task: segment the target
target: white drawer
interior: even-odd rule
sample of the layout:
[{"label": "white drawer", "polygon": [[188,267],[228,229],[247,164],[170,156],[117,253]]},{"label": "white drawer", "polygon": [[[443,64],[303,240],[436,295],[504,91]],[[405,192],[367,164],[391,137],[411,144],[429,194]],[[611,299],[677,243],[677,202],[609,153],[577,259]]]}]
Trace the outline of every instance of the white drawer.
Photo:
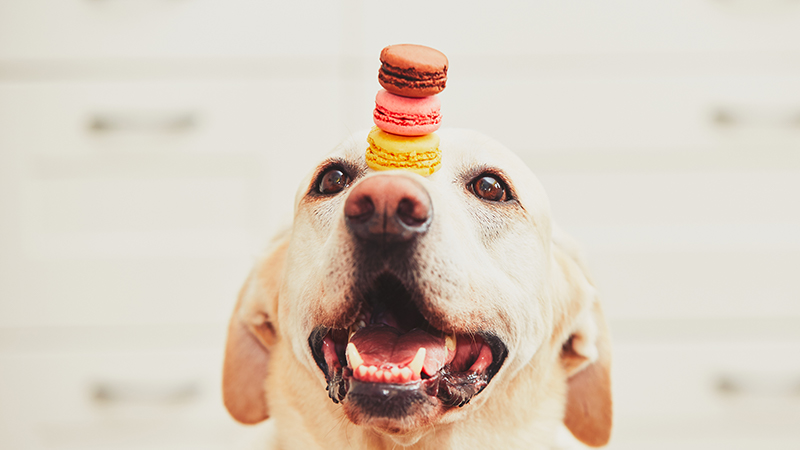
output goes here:
[{"label": "white drawer", "polygon": [[800,290],[795,276],[800,270],[800,250],[755,251],[657,251],[626,252],[605,251],[587,252],[591,272],[598,286],[603,303],[609,317],[630,319],[641,318],[647,319],[674,318],[679,319],[793,317],[800,317],[800,304],[797,300]]},{"label": "white drawer", "polygon": [[[455,6],[451,3],[410,2],[403,8],[371,1],[356,9],[340,2],[289,3],[279,4],[241,0],[221,3],[210,0],[196,0],[181,2],[116,0],[111,2],[39,0],[22,2],[6,2],[0,8],[0,58],[168,57],[335,55],[341,52],[344,44],[351,46],[346,51],[375,57],[384,45],[412,40],[437,47],[449,54],[594,54],[648,52],[783,52],[800,50],[800,12],[792,2],[688,0],[647,4],[630,0],[618,0],[586,5],[506,2]],[[417,16],[421,9],[440,19],[434,28]]]},{"label": "white drawer", "polygon": [[[755,73],[746,68],[740,73],[725,70],[697,71],[687,68],[676,73],[664,73],[660,70],[616,70],[609,74],[596,73],[591,64],[544,74],[537,73],[536,67],[511,62],[496,72],[483,69],[477,76],[455,66],[451,68],[447,88],[442,94],[443,127],[471,128],[493,137],[524,157],[553,156],[572,157],[578,165],[582,156],[627,153],[633,157],[683,152],[703,157],[702,152],[721,150],[735,153],[750,152],[758,154],[778,150],[795,153],[800,146],[800,130],[796,118],[800,113],[800,71],[783,66]],[[365,75],[349,97],[353,109],[347,119],[349,128],[361,128],[373,107],[377,82]],[[757,60],[746,67],[760,67]],[[366,69],[361,73],[375,73]]]},{"label": "white drawer", "polygon": [[609,171],[544,173],[539,176],[548,193],[555,221],[581,244],[609,315],[618,318],[784,317],[800,315],[800,289],[793,274],[800,272],[800,170],[749,171],[733,170],[622,172]]},{"label": "white drawer", "polygon": [[0,326],[88,325],[217,323],[230,317],[238,292],[251,268],[259,248],[255,248],[251,255],[236,257],[196,257],[80,258],[49,261],[31,260],[13,255],[3,258],[3,277],[0,281]]},{"label": "white drawer", "polygon": [[325,1],[303,2],[267,2],[251,0],[216,1],[212,0],[169,1],[157,0],[123,0],[103,1],[81,0],[3,1],[0,5],[0,59],[141,58],[199,57],[308,56],[331,56],[339,53],[339,41],[335,39],[319,39],[319,36],[339,36],[341,32],[340,2]]},{"label": "white drawer", "polygon": [[628,342],[616,340],[614,344],[613,385],[615,408],[615,430],[610,449],[635,448],[733,448],[738,449],[761,448],[790,449],[800,444],[800,432],[796,426],[800,417],[800,396],[797,389],[800,381],[800,342],[781,340],[772,342],[767,340],[742,341],[711,338],[707,340],[650,341]]},{"label": "white drawer", "polygon": [[[250,254],[265,237],[279,227],[290,209],[297,184],[315,159],[334,147],[347,131],[339,119],[337,82],[276,80],[259,82],[211,83],[71,83],[0,85],[0,144],[3,148],[2,162],[14,167],[16,199],[9,199],[6,211],[14,214],[17,201],[21,252],[30,258],[119,257],[231,255]],[[313,121],[313,133],[306,118],[311,108],[323,120]]]},{"label": "white drawer", "polygon": [[[792,161],[787,159],[784,170],[730,170],[710,168],[703,170],[660,170],[626,171],[600,170],[594,172],[581,170],[539,173],[539,178],[547,192],[555,220],[568,231],[590,241],[588,245],[601,249],[628,249],[637,244],[648,244],[648,248],[674,249],[682,238],[686,241],[685,249],[720,249],[727,242],[740,247],[761,248],[800,247],[797,232],[800,228],[800,166],[791,168]],[[774,227],[770,236],[758,235],[759,225],[764,230]],[[529,166],[536,172],[536,159],[529,159]],[[649,245],[644,235],[648,229],[651,233]],[[775,161],[775,169],[780,169],[781,161]],[[774,234],[782,228],[786,230],[781,234]],[[765,243],[762,247],[756,247],[759,242]],[[658,247],[660,239],[664,245]]]},{"label": "white drawer", "polygon": [[[333,148],[347,131],[340,116],[340,83],[333,78],[307,79],[272,78],[264,80],[97,82],[0,83],[0,128],[4,149],[29,155],[79,157],[132,152],[140,154],[182,153],[252,154],[259,153],[272,157],[303,151],[311,158]],[[57,160],[71,168],[80,164]],[[126,161],[131,166],[136,161]]]},{"label": "white drawer", "polygon": [[[666,2],[644,2],[633,0],[612,0],[590,3],[536,2],[461,2],[457,6],[450,2],[430,2],[415,0],[406,2],[401,9],[390,3],[365,2],[363,26],[356,41],[365,55],[377,55],[383,45],[411,40],[438,48],[449,55],[474,54],[484,55],[650,53],[688,52],[693,53],[725,52],[800,51],[800,8],[792,1],[770,0],[719,1],[715,0],[677,0]],[[435,26],[419,18],[418,12],[423,10],[431,17],[439,18]],[[387,19],[394,23],[403,26],[386,26]]]},{"label": "white drawer", "polygon": [[[522,155],[575,151],[649,153],[716,148],[760,150],[777,147],[800,148],[800,134],[793,118],[800,112],[800,79],[797,74],[749,77],[722,74],[718,76],[663,77],[621,77],[614,79],[586,76],[538,79],[521,77],[503,80],[459,80],[456,76],[443,94],[443,112],[447,126],[473,128],[491,135]],[[720,123],[719,114],[729,115],[731,122]]]},{"label": "white drawer", "polygon": [[147,449],[206,449],[243,448],[243,444],[258,431],[237,425],[228,415],[222,404],[220,390],[221,381],[222,341],[214,348],[164,348],[160,350],[112,349],[102,352],[87,352],[77,349],[28,353],[2,352],[0,358],[0,421],[5,429],[0,435],[0,448],[54,449],[82,448],[89,449],[112,448]]}]

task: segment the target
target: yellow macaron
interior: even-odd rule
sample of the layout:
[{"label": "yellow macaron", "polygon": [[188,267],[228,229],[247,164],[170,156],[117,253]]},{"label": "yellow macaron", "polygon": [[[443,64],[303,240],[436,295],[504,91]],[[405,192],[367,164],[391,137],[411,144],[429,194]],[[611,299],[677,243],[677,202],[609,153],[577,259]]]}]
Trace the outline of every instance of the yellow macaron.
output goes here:
[{"label": "yellow macaron", "polygon": [[369,147],[366,152],[366,159],[369,167],[375,170],[382,170],[403,169],[413,171],[423,176],[432,175],[441,165],[441,153],[439,149],[439,137],[434,133],[421,136],[403,136],[387,133],[374,126],[367,137]]}]

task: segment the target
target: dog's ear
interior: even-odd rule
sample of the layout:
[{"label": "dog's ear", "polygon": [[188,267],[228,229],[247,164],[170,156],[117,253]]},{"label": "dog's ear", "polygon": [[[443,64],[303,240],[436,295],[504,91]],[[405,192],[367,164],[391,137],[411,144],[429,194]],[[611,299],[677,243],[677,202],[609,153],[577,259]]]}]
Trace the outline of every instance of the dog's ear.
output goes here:
[{"label": "dog's ear", "polygon": [[595,303],[582,328],[577,329],[562,347],[562,362],[568,374],[568,388],[566,409],[564,423],[574,436],[585,444],[595,447],[603,446],[609,441],[612,425],[612,407],[610,369],[611,356],[610,341],[602,312],[598,303]]},{"label": "dog's ear", "polygon": [[277,338],[277,331],[275,321],[278,296],[288,242],[288,238],[284,237],[275,243],[272,251],[253,270],[242,288],[234,311],[229,324],[223,370],[223,401],[228,411],[237,421],[247,424],[254,424],[269,418],[265,385],[270,355],[270,350]]},{"label": "dog's ear", "polygon": [[576,249],[563,245],[553,247],[557,262],[565,275],[567,302],[566,315],[573,311],[572,317],[564,317],[564,323],[569,325],[562,330],[558,338],[562,345],[560,359],[568,378],[567,400],[564,423],[574,436],[584,444],[595,447],[603,446],[609,441],[612,425],[612,406],[610,373],[611,355],[610,339],[605,319],[594,288],[589,279]]}]

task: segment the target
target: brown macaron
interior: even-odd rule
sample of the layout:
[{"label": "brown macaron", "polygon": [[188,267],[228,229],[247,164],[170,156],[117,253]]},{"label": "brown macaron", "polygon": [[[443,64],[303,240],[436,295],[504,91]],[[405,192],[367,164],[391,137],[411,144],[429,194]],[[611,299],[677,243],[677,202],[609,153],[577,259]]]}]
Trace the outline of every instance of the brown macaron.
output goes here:
[{"label": "brown macaron", "polygon": [[437,50],[425,46],[410,44],[400,44],[385,47],[381,52],[380,59],[382,65],[379,71],[379,81],[382,87],[393,94],[408,97],[425,97],[437,94],[445,88],[447,77],[448,61],[446,56]]}]

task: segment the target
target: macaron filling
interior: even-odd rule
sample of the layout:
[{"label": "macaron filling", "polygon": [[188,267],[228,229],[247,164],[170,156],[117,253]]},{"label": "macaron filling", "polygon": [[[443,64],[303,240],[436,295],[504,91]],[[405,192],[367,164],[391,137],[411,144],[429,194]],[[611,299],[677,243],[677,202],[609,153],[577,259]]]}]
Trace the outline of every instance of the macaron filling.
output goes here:
[{"label": "macaron filling", "polygon": [[447,77],[446,72],[421,72],[414,68],[403,69],[383,62],[379,75],[379,81],[383,87],[389,90],[394,90],[404,95],[418,97],[435,95],[445,89]]}]

